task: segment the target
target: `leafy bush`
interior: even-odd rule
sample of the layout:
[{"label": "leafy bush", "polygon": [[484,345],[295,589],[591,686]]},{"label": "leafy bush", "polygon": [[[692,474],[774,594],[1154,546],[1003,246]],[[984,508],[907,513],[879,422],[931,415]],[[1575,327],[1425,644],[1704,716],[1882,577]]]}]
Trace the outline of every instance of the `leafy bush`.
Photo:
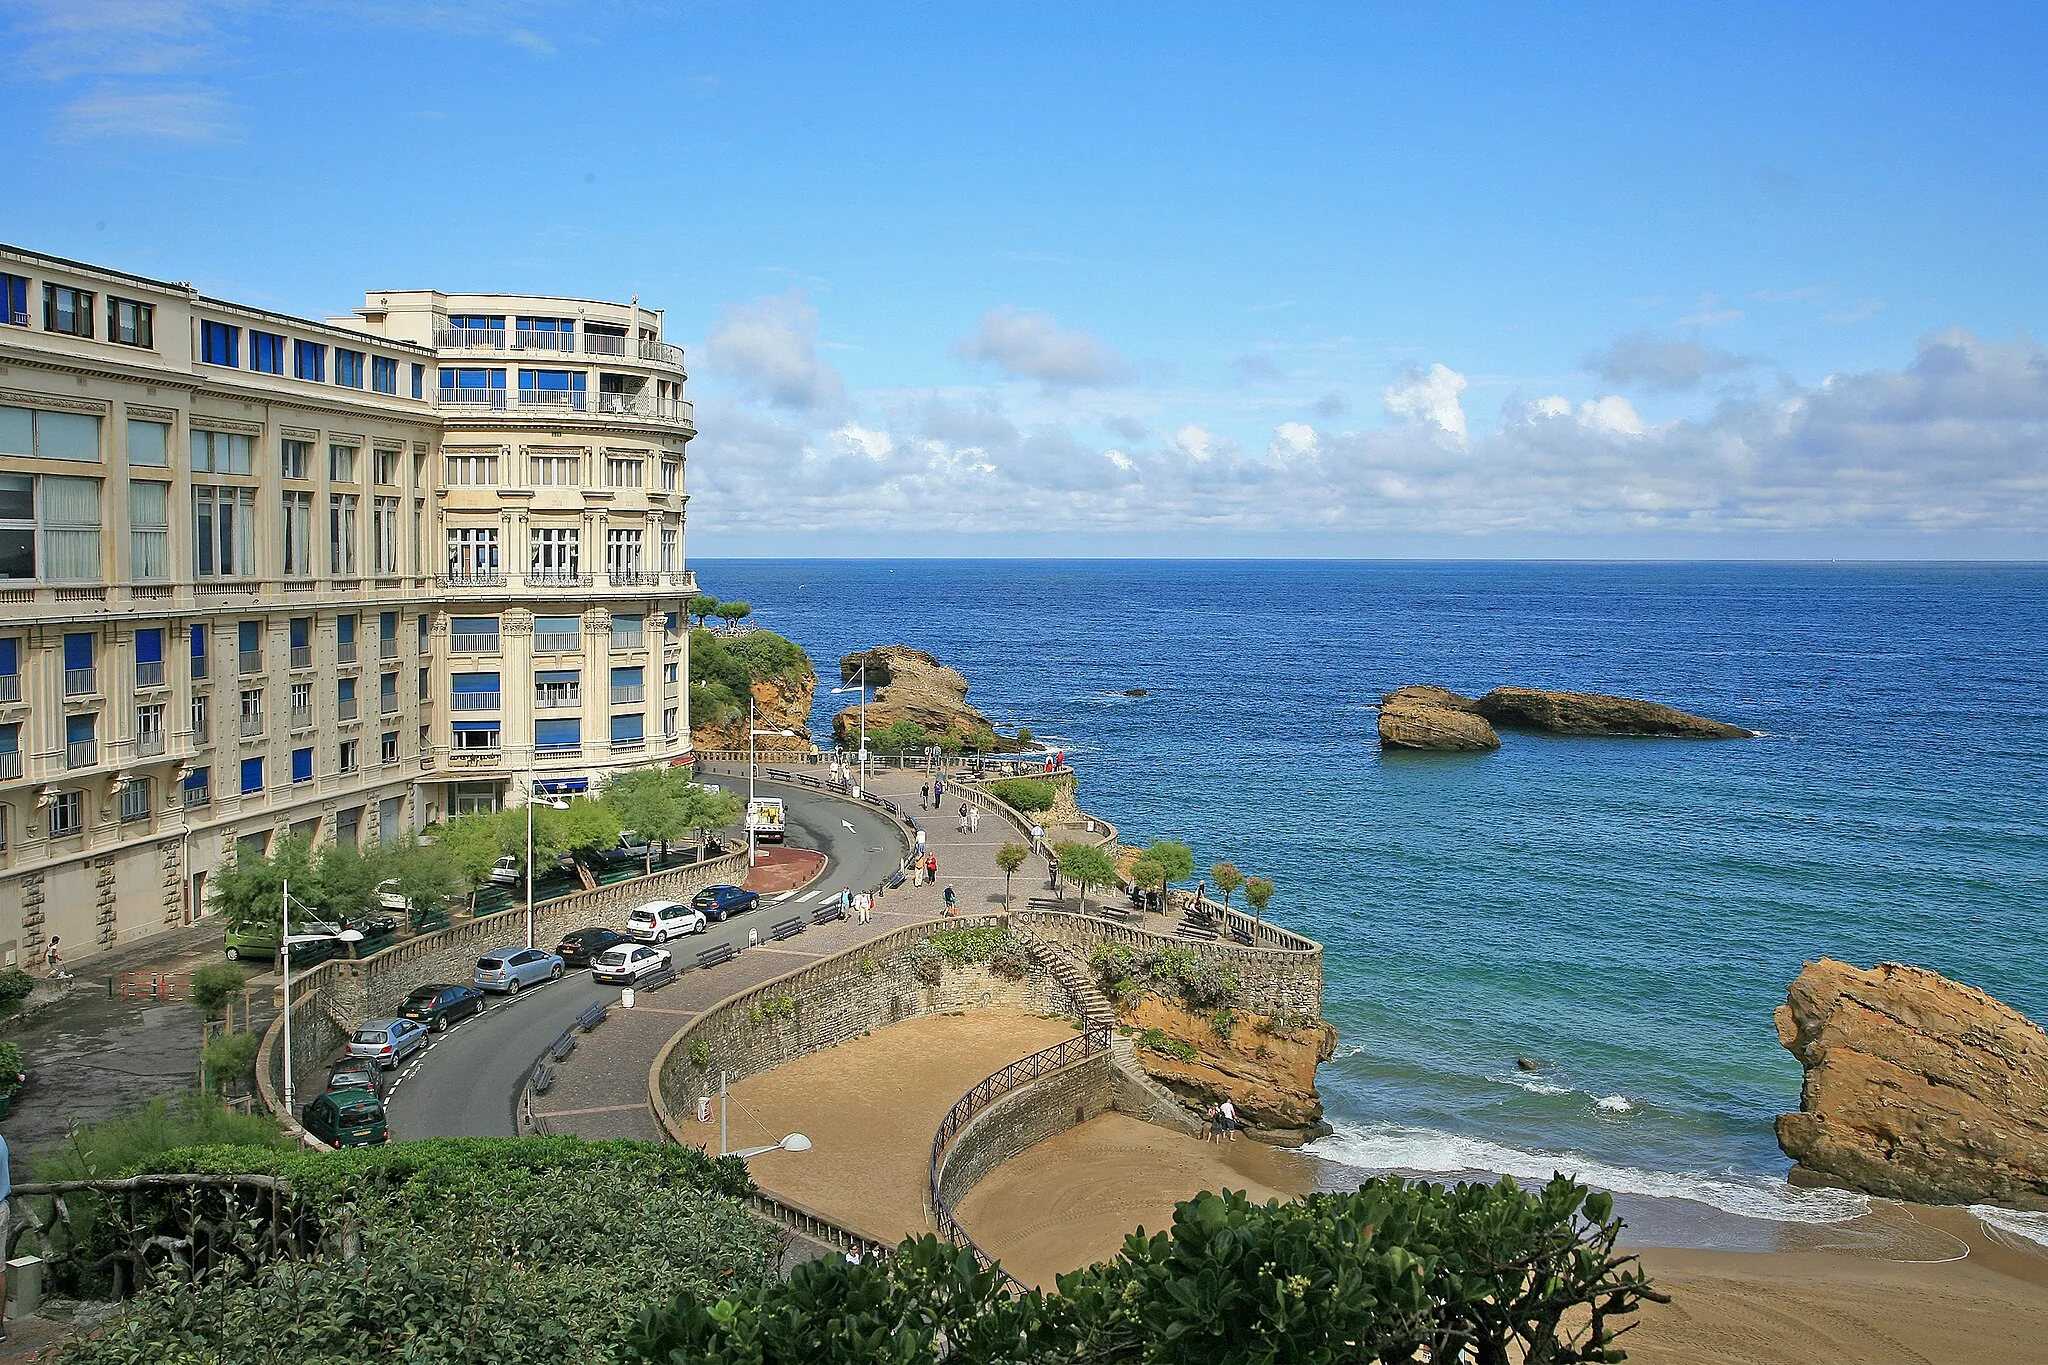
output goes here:
[{"label": "leafy bush", "polygon": [[276,1123],[266,1116],[238,1114],[227,1109],[215,1096],[192,1093],[172,1101],[158,1096],[133,1113],[82,1126],[60,1147],[35,1154],[29,1161],[38,1180],[114,1178],[148,1170],[187,1170],[191,1167],[155,1165],[165,1154],[202,1146],[222,1155],[213,1170],[236,1171],[258,1168],[275,1154],[288,1151],[287,1141]]},{"label": "leafy bush", "polygon": [[937,953],[955,966],[965,966],[975,962],[986,961],[1007,942],[1008,935],[1002,927],[988,926],[941,931],[934,933],[926,940]]},{"label": "leafy bush", "polygon": [[1222,1042],[1229,1043],[1232,1039],[1239,1017],[1235,1010],[1226,1008],[1218,1011],[1210,1018],[1211,1029]]},{"label": "leafy bush", "polygon": [[988,783],[987,788],[989,793],[1014,809],[1023,812],[1041,812],[1051,810],[1057,794],[1052,783],[1043,779],[1029,778],[1007,778]]},{"label": "leafy bush", "polygon": [[694,630],[690,640],[690,713],[693,723],[706,724],[727,721],[744,715],[753,682],[765,680],[788,681],[810,673],[810,660],[799,645],[771,631],[757,631],[740,638],[723,638],[703,630]]},{"label": "leafy bush", "polygon": [[201,967],[192,973],[191,984],[193,1000],[209,1018],[218,1016],[232,996],[244,989],[247,977],[241,968],[234,963],[218,962]]},{"label": "leafy bush", "polygon": [[784,995],[759,999],[753,1003],[749,1012],[751,1021],[760,1023],[772,1018],[794,1018],[796,1011],[796,1002],[793,996]]},{"label": "leafy bush", "polygon": [[1010,981],[1021,980],[1029,974],[1031,962],[1028,954],[1020,944],[1007,938],[988,958],[989,970],[999,978]]},{"label": "leafy bush", "polygon": [[34,988],[35,980],[28,972],[14,968],[0,970],[0,1018],[18,1011],[22,1003]]},{"label": "leafy bush", "polygon": [[1562,1365],[1621,1360],[1615,1341],[1642,1300],[1664,1301],[1633,1261],[1613,1250],[1622,1230],[1609,1199],[1560,1176],[1538,1191],[1513,1184],[1446,1186],[1376,1178],[1351,1194],[1315,1194],[1291,1203],[1252,1204],[1242,1192],[1201,1195],[1178,1206],[1170,1232],[1128,1238],[1118,1258],[1058,1278],[1058,1292],[1008,1296],[995,1273],[978,1269],[970,1253],[928,1236],[903,1245],[891,1263],[851,1265],[832,1257],[796,1268],[786,1283],[760,1282],[713,1302],[690,1289],[644,1315],[629,1344],[641,1361],[760,1365],[789,1361],[856,1362],[1157,1362],[1181,1365],[1336,1365],[1340,1362],[1541,1361]]},{"label": "leafy bush", "polygon": [[1138,1040],[1139,1047],[1186,1062],[1195,1060],[1198,1050],[1183,1040],[1173,1038],[1157,1028],[1146,1028],[1140,1034]]},{"label": "leafy bush", "polygon": [[692,1064],[701,1069],[708,1066],[710,1059],[710,1050],[708,1041],[701,1038],[692,1041],[689,1051],[689,1057]]},{"label": "leafy bush", "polygon": [[863,977],[874,977],[878,971],[878,962],[871,952],[862,952],[857,959],[857,967]]},{"label": "leafy bush", "polygon": [[1196,949],[1162,945],[1146,955],[1142,966],[1154,987],[1165,993],[1176,995],[1192,1010],[1210,1010],[1234,1004],[1238,997],[1239,983],[1235,970],[1205,957]]},{"label": "leafy bush", "polygon": [[18,1091],[22,1083],[21,1078],[25,1070],[23,1058],[18,1046],[11,1041],[0,1041],[0,1094],[12,1095]]},{"label": "leafy bush", "polygon": [[936,987],[942,979],[943,959],[928,938],[917,942],[912,948],[912,968],[914,978],[925,986]]},{"label": "leafy bush", "polygon": [[208,1042],[202,1051],[202,1067],[209,1089],[218,1091],[250,1074],[261,1044],[261,1036],[253,1031],[226,1032]]}]

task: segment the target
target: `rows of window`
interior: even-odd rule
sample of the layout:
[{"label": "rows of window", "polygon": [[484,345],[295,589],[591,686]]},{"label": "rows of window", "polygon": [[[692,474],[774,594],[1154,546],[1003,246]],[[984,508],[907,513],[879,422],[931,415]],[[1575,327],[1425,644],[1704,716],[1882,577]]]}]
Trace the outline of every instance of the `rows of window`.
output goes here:
[{"label": "rows of window", "polygon": [[[606,452],[601,462],[589,461],[592,475],[602,474],[601,482],[584,484],[585,458],[582,451],[543,450],[527,456],[527,486],[536,488],[592,486],[624,490],[647,489],[647,457],[636,453]],[[499,450],[444,450],[444,480],[448,487],[503,487],[506,464]],[[679,458],[657,460],[660,492],[681,491],[682,462]]]},{"label": "rows of window", "polygon": [[[577,320],[569,318],[512,315],[508,336],[507,315],[450,314],[444,327],[436,328],[435,342],[439,349],[477,349],[497,351],[524,349],[569,353],[577,350]],[[600,323],[583,323],[583,351],[601,355],[626,355],[628,347],[628,332],[624,326]]]},{"label": "rows of window", "polygon": [[[332,351],[332,385],[344,387],[393,395],[399,393],[400,361],[393,357],[371,356],[365,351],[249,328],[245,348],[243,327],[204,319],[200,324],[200,358],[203,363],[224,368],[245,368],[250,372],[282,376],[288,371],[293,378],[314,383],[329,383],[329,355]],[[410,397],[425,398],[425,363],[410,362]]]},{"label": "rows of window", "polygon": [[[532,751],[538,759],[556,759],[581,757],[587,745],[581,717],[537,718],[532,723]],[[487,756],[501,753],[505,746],[505,726],[499,718],[480,719],[455,719],[450,721],[449,748],[453,755]],[[646,711],[622,712],[611,712],[605,738],[588,740],[588,747],[619,753],[643,750],[648,740]],[[671,742],[678,738],[679,708],[670,707],[663,711],[662,739]]]},{"label": "rows of window", "polygon": [[[660,573],[677,573],[681,566],[680,533],[678,527],[659,528],[658,567],[647,558],[647,532],[637,527],[610,527],[604,532],[604,570],[613,585],[652,586]],[[581,525],[529,527],[527,583],[534,586],[577,586],[584,583]],[[456,525],[446,527],[446,578],[451,585],[496,586],[502,582],[499,527]]]},{"label": "rows of window", "polygon": [[[497,654],[501,649],[500,619],[495,616],[457,616],[451,618],[450,651],[456,654]],[[539,653],[581,652],[581,618],[573,615],[565,616],[538,615],[534,619],[534,652]],[[635,614],[616,614],[611,617],[610,642],[613,650],[636,650],[646,647],[644,631],[645,617]],[[657,623],[671,636],[679,630],[679,615],[667,612]]]},{"label": "rows of window", "polygon": [[[96,337],[96,319],[104,315],[104,339],[121,345],[154,349],[154,304],[108,294],[102,306],[98,293],[46,281],[41,288],[42,326],[48,332],[88,339]],[[0,325],[31,326],[30,303],[31,280],[24,276],[0,272]]]}]

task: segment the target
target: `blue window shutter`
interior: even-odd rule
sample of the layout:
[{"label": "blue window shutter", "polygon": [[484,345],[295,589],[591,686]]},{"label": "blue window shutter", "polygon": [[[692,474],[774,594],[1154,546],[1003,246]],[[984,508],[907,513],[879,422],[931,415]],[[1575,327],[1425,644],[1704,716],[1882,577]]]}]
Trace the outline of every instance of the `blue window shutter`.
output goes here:
[{"label": "blue window shutter", "polygon": [[200,767],[189,772],[185,779],[183,785],[187,790],[199,790],[207,787],[210,779],[210,769],[206,767]]},{"label": "blue window shutter", "polygon": [[260,623],[253,621],[238,622],[238,639],[239,649],[244,652],[254,652],[260,648]]},{"label": "blue window shutter", "polygon": [[163,631],[159,629],[139,630],[136,635],[136,660],[141,663],[163,663]]},{"label": "blue window shutter", "polygon": [[206,656],[206,627],[196,625],[190,628],[190,649],[191,657],[197,660],[203,660]]},{"label": "blue window shutter", "polygon": [[352,678],[343,678],[338,681],[338,699],[342,701],[349,701],[354,699],[356,695],[356,680]]},{"label": "blue window shutter", "polygon": [[94,667],[94,637],[90,634],[74,633],[64,635],[64,657],[66,670],[87,669]]},{"label": "blue window shutter", "polygon": [[580,719],[550,719],[535,721],[535,741],[537,745],[574,745],[580,743]]},{"label": "blue window shutter", "polygon": [[425,365],[416,361],[412,366],[412,397],[416,399],[423,399]]},{"label": "blue window shutter", "polygon": [[543,684],[576,684],[579,679],[579,670],[563,670],[561,671],[541,671],[536,674],[536,681]]},{"label": "blue window shutter", "polygon": [[96,722],[96,714],[70,715],[66,719],[66,743],[74,743],[90,741],[95,738]]},{"label": "blue window shutter", "polygon": [[18,655],[18,641],[16,637],[0,637],[0,675],[13,675],[19,672]]},{"label": "blue window shutter", "polygon": [[636,686],[641,684],[643,671],[638,665],[628,667],[614,667],[611,671],[611,686]]},{"label": "blue window shutter", "polygon": [[21,727],[18,723],[0,726],[0,753],[15,753],[19,751],[19,740]]},{"label": "blue window shutter", "polygon": [[356,630],[356,617],[352,614],[337,616],[337,639],[340,644],[354,643]]},{"label": "blue window shutter", "polygon": [[632,713],[611,716],[611,737],[613,741],[644,739],[644,713]]},{"label": "blue window shutter", "polygon": [[457,694],[471,694],[495,692],[499,690],[500,674],[494,673],[457,673],[452,676],[452,690]]},{"label": "blue window shutter", "polygon": [[290,618],[290,645],[295,648],[306,647],[309,643],[311,618]]},{"label": "blue window shutter", "polygon": [[457,732],[497,732],[500,728],[500,721],[458,721],[453,723],[453,729]]},{"label": "blue window shutter", "polygon": [[260,791],[263,787],[263,771],[264,761],[262,757],[251,757],[241,761],[241,789],[244,794]]},{"label": "blue window shutter", "polygon": [[311,748],[303,748],[292,751],[291,760],[291,775],[294,782],[311,780],[313,773],[313,752]]}]

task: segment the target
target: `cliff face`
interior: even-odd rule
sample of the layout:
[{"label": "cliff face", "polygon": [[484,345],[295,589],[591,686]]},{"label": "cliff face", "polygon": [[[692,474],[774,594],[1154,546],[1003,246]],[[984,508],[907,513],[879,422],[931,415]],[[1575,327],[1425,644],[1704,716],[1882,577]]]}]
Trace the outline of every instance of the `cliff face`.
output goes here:
[{"label": "cliff face", "polygon": [[1378,735],[1384,747],[1438,751],[1488,751],[1500,748],[1500,741],[1491,724],[1473,710],[1474,701],[1446,689],[1432,686],[1406,686],[1382,697],[1378,723]]},{"label": "cliff face", "polygon": [[[988,736],[991,751],[1013,751],[1022,748],[1014,741],[994,736],[991,721],[966,701],[969,685],[959,672],[944,665],[927,652],[902,645],[889,645],[849,654],[840,659],[842,685],[858,682],[865,659],[865,681],[872,690],[866,708],[866,729],[871,739],[877,732],[902,721],[922,725],[932,736]],[[844,749],[857,749],[860,733],[860,708],[856,703],[835,714],[833,721],[834,740]]]},{"label": "cliff face", "polygon": [[[756,736],[754,742],[759,752],[815,752],[816,747],[808,737],[808,725],[817,682],[816,673],[807,666],[799,673],[752,680],[750,688],[758,710],[759,730],[793,730],[794,737],[778,735]],[[737,715],[699,725],[693,716],[692,741],[695,748],[702,750],[745,750],[748,746],[749,717],[742,709]]]},{"label": "cliff face", "polygon": [[1980,991],[1922,969],[1887,963],[1866,971],[1825,958],[1804,967],[1775,1016],[1780,1041],[1805,1067],[1800,1112],[1778,1116],[1776,1130],[1780,1145],[1802,1173],[1888,1197],[1928,1203],[1991,1203],[2026,1210],[2048,1210],[2048,1034],[2027,1018]]},{"label": "cliff face", "polygon": [[1295,1025],[1238,1011],[1227,1038],[1217,1032],[1212,1014],[1193,1014],[1179,1002],[1146,992],[1119,1009],[1119,1019],[1132,1028],[1155,1031],[1194,1050],[1192,1059],[1185,1060],[1141,1046],[1137,1055],[1146,1072],[1204,1111],[1228,1097],[1243,1120],[1268,1140],[1294,1146],[1326,1130],[1322,1125],[1323,1109],[1315,1084],[1316,1068],[1334,1054],[1336,1030],[1326,1022]]}]

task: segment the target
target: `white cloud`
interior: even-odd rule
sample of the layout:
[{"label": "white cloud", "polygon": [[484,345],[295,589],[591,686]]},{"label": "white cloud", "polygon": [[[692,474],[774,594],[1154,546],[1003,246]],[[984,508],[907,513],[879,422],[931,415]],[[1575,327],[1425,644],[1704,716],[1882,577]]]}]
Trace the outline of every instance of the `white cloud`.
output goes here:
[{"label": "white cloud", "polygon": [[1710,377],[1746,369],[1754,363],[1751,359],[1696,342],[1663,340],[1648,332],[1639,332],[1616,341],[1605,350],[1586,357],[1585,369],[1615,384],[1630,384],[1657,391],[1679,391],[1693,389]]},{"label": "white cloud", "polygon": [[1123,383],[1135,377],[1135,371],[1114,350],[1086,331],[1062,329],[1049,314],[1023,311],[1007,304],[985,313],[972,335],[954,342],[953,353],[971,362],[993,365],[1010,377],[1035,380],[1052,387],[1075,387]]},{"label": "white cloud", "polygon": [[1461,441],[1467,439],[1468,427],[1459,396],[1468,385],[1465,376],[1440,363],[1433,363],[1427,371],[1411,368],[1405,371],[1397,383],[1383,390],[1382,399],[1388,413],[1394,416],[1430,422]]},{"label": "white cloud", "polygon": [[538,55],[547,56],[555,55],[556,49],[553,43],[539,34],[525,28],[515,28],[506,35],[506,41],[512,45],[520,47]]},{"label": "white cloud", "polygon": [[217,94],[206,90],[130,89],[104,83],[93,91],[65,104],[59,111],[56,133],[62,141],[126,138],[151,138],[172,141],[204,143],[222,140],[230,135],[231,127],[225,106]]},{"label": "white cloud", "polygon": [[838,372],[818,358],[819,315],[798,290],[723,308],[703,349],[705,374],[733,384],[739,390],[764,398],[777,407],[799,411],[837,410],[844,403],[844,384]]}]

